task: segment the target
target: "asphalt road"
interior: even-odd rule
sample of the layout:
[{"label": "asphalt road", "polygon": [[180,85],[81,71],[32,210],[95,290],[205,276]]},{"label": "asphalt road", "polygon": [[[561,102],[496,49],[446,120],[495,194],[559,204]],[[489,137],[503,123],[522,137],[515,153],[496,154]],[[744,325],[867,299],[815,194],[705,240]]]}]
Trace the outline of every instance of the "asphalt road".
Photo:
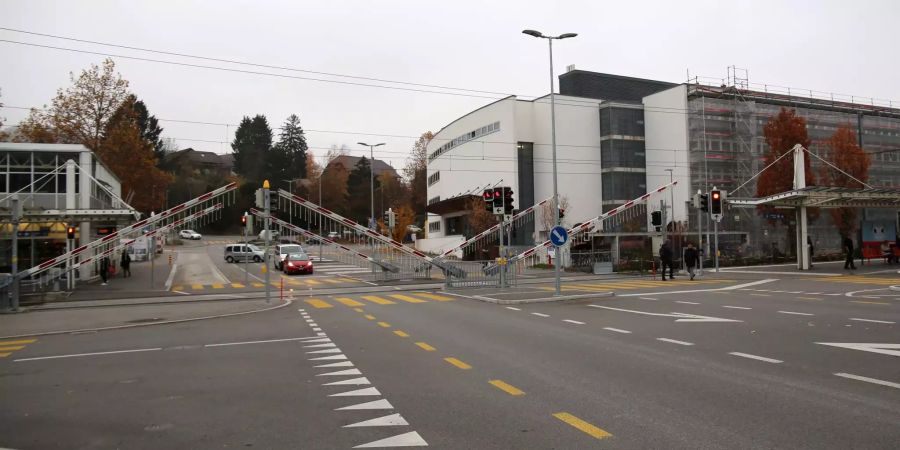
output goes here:
[{"label": "asphalt road", "polygon": [[498,305],[440,292],[398,291],[320,296],[298,296],[289,307],[258,314],[164,326],[47,337],[14,346],[23,347],[0,359],[0,446],[15,448],[349,448],[368,444],[374,447],[425,445],[438,448],[508,449],[515,448],[896,448],[900,438],[900,293],[887,288],[900,282],[896,274],[835,277],[729,274],[730,282],[620,285],[616,296],[559,304]]}]

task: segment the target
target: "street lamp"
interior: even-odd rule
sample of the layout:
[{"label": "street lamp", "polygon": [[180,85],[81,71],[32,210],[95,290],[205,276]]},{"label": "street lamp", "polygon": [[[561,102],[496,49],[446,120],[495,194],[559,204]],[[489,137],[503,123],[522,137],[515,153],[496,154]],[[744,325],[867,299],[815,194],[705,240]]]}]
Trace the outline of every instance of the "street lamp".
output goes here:
[{"label": "street lamp", "polygon": [[[556,141],[555,124],[555,108],[554,83],[552,41],[556,40],[576,37],[577,33],[565,33],[558,36],[545,36],[540,32],[535,30],[525,29],[522,33],[538,38],[543,38],[548,40],[549,47],[550,75],[551,123],[552,154],[553,190],[554,222],[556,226],[560,225],[559,208],[559,201],[557,177]],[[558,251],[555,260],[554,268],[555,272],[555,296],[561,295],[560,264],[560,255],[561,251]]]},{"label": "street lamp", "polygon": [[385,145],[384,143],[380,143],[371,145],[363,142],[358,142],[358,144],[369,147],[370,151],[370,201],[371,213],[370,222],[367,226],[372,229],[371,223],[375,221],[374,204],[374,160],[373,151],[374,147]]}]

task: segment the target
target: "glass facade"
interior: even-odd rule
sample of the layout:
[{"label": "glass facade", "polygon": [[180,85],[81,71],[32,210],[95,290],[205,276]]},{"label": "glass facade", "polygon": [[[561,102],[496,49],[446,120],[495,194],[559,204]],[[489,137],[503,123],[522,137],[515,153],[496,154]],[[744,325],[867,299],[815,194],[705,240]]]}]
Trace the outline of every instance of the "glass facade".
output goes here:
[{"label": "glass facade", "polygon": [[641,195],[646,192],[646,159],[644,135],[644,111],[638,106],[608,104],[600,107],[600,119],[601,145],[600,151],[602,186],[602,201],[604,208],[616,206]]}]

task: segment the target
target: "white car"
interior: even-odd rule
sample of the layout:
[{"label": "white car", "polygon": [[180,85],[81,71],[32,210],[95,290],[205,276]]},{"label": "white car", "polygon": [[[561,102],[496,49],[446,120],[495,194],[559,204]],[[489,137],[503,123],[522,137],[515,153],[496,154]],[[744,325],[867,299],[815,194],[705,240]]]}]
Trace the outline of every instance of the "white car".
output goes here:
[{"label": "white car", "polygon": [[179,233],[180,238],[184,239],[193,240],[200,240],[202,237],[202,235],[192,230],[186,229],[185,230],[181,230]]},{"label": "white car", "polygon": [[275,258],[275,266],[277,270],[282,270],[283,261],[288,254],[304,254],[305,252],[302,246],[298,244],[281,244],[275,246],[272,251]]},{"label": "white car", "polygon": [[[278,230],[269,230],[269,240],[272,241],[278,238],[280,234]],[[266,230],[264,230],[259,233],[258,237],[261,241],[266,239]]]}]

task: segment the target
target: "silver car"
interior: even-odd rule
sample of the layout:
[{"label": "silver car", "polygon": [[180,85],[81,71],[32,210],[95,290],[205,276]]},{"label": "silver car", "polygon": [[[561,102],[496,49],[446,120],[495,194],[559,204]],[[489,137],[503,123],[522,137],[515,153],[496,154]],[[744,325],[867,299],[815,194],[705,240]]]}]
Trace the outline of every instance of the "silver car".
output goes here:
[{"label": "silver car", "polygon": [[242,261],[262,262],[264,258],[264,254],[263,250],[256,246],[251,244],[234,244],[225,246],[224,255],[225,262],[232,263]]}]

